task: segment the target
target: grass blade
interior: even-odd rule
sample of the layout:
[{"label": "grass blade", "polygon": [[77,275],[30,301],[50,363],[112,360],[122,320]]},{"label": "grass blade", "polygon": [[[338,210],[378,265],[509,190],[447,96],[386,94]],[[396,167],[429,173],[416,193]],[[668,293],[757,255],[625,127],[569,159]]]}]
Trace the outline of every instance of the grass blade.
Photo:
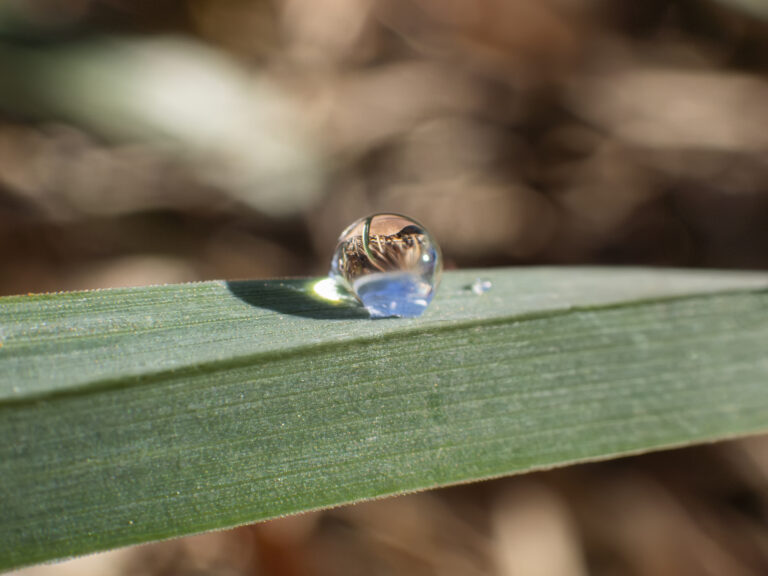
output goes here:
[{"label": "grass blade", "polygon": [[[481,478],[765,431],[768,427],[768,276],[759,274],[630,269],[541,268],[447,273],[436,300],[422,319],[370,321],[355,308],[331,305],[314,298],[308,280],[217,283],[0,298],[0,436],[0,569],[244,523],[295,512]],[[478,276],[492,281],[493,289],[478,297],[468,288]]]}]

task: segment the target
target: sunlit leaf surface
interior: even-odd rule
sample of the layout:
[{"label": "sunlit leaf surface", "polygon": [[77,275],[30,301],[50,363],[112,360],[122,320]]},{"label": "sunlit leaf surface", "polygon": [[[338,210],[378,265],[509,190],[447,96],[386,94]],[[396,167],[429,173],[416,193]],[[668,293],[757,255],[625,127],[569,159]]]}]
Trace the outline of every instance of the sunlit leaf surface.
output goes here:
[{"label": "sunlit leaf surface", "polygon": [[[428,313],[416,320],[372,320],[347,302],[323,300],[313,281],[212,282],[147,288],[0,298],[0,508],[0,567],[5,568],[249,522],[374,497],[583,461],[754,433],[768,430],[768,275],[660,270],[555,268],[448,272]],[[490,281],[491,289],[478,295],[470,288],[476,280]]]}]

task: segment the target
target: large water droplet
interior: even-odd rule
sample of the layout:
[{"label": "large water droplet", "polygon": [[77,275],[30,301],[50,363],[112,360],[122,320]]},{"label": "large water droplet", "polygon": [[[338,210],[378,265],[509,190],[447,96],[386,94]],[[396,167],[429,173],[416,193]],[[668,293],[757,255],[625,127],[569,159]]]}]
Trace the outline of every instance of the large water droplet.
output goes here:
[{"label": "large water droplet", "polygon": [[395,214],[377,214],[354,222],[340,236],[331,264],[330,277],[355,296],[374,318],[389,317],[416,317],[422,314],[432,299],[443,267],[438,246],[423,226],[410,218]]}]

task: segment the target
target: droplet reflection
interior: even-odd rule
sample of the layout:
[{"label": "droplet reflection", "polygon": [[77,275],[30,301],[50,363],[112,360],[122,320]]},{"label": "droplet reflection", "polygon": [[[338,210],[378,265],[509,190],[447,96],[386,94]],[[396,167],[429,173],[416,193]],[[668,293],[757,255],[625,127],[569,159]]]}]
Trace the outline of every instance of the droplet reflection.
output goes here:
[{"label": "droplet reflection", "polygon": [[344,231],[340,237],[331,263],[330,278],[339,286],[353,294],[374,318],[391,317],[416,317],[421,315],[431,301],[440,276],[442,265],[438,246],[423,226],[411,219],[397,214],[378,214],[356,221]]},{"label": "droplet reflection", "polygon": [[315,282],[312,286],[312,291],[323,300],[335,303],[340,302],[345,299],[345,294],[341,291],[337,282],[332,277],[327,277]]}]

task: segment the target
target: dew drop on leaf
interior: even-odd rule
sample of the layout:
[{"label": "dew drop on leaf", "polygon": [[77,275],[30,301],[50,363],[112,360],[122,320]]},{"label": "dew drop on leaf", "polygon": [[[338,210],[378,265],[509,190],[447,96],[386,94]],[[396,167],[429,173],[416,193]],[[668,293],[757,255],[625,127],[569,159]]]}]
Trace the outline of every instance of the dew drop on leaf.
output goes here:
[{"label": "dew drop on leaf", "polygon": [[374,215],[358,220],[345,229],[340,237],[331,263],[330,276],[337,284],[354,295],[368,311],[372,318],[395,317],[416,317],[421,315],[432,300],[439,281],[442,265],[440,250],[433,238],[421,224],[405,216],[385,213]]}]

